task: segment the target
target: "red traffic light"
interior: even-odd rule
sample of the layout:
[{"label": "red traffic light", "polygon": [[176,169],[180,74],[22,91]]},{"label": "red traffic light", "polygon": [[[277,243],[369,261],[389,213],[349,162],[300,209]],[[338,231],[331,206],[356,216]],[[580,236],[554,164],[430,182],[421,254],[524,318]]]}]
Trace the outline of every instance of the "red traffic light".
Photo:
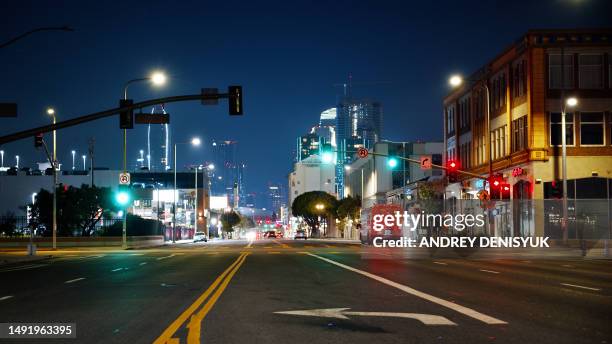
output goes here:
[{"label": "red traffic light", "polygon": [[446,165],[447,169],[454,170],[458,169],[459,165],[457,161],[453,160],[449,160]]},{"label": "red traffic light", "polygon": [[501,185],[502,191],[509,191],[510,189],[510,188],[509,184],[503,184]]}]

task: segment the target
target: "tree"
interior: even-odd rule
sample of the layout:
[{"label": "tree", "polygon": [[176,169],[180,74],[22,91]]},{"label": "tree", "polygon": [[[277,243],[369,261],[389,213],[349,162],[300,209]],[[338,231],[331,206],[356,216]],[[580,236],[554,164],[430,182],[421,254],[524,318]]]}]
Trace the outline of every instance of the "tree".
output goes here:
[{"label": "tree", "polygon": [[222,230],[229,233],[233,232],[233,227],[238,224],[240,223],[241,219],[239,214],[233,210],[232,211],[224,213],[221,215],[220,220],[222,224]]},{"label": "tree", "polygon": [[4,216],[0,216],[0,235],[9,236],[13,236],[15,232],[17,219],[16,218],[15,214],[13,212],[7,211]]},{"label": "tree", "polygon": [[[104,217],[110,217],[111,212],[117,210],[112,200],[112,193],[110,188],[105,188],[91,187],[87,185],[83,185],[79,188],[61,185],[56,189],[57,195],[57,203],[58,215],[57,219],[58,227],[58,235],[63,236],[71,236],[77,234],[83,236],[90,236],[94,234],[96,224]],[[37,224],[43,224],[46,228],[44,235],[49,236],[52,232],[53,202],[53,194],[45,189],[41,189],[37,194],[35,202],[32,205],[32,215],[33,221]]]},{"label": "tree", "polygon": [[335,218],[338,205],[338,200],[332,195],[323,191],[310,191],[302,194],[295,198],[292,204],[292,212],[294,216],[302,217],[311,230],[311,235],[317,236],[320,223],[320,218]]},{"label": "tree", "polygon": [[358,220],[360,216],[361,202],[360,200],[349,196],[342,199],[338,202],[337,215],[339,219],[345,219]]}]

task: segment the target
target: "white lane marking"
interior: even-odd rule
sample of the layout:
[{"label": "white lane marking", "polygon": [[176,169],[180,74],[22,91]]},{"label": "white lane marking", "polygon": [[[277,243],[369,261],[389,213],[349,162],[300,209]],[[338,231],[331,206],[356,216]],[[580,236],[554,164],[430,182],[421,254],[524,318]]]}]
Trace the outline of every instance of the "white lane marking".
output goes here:
[{"label": "white lane marking", "polygon": [[389,317],[408,318],[417,320],[426,325],[458,325],[442,316],[433,315],[429,314],[411,313],[385,312],[366,312],[346,311],[350,308],[332,308],[330,309],[320,309],[304,310],[288,311],[275,312],[273,313],[278,314],[306,316],[323,317],[327,318],[350,319],[346,315],[363,316]]},{"label": "white lane marking", "polygon": [[147,264],[147,262],[142,262],[138,265],[142,266]]},{"label": "white lane marking", "polygon": [[157,261],[173,257],[174,256],[176,255],[174,254],[172,254],[168,256],[160,257],[156,258],[156,260],[159,260]]},{"label": "white lane marking", "polygon": [[583,286],[566,283],[560,283],[561,285],[578,288],[590,290],[597,291],[601,291],[601,288],[595,288]]},{"label": "white lane marking", "polygon": [[433,263],[435,264],[442,265],[449,265],[447,263],[434,261]]},{"label": "white lane marking", "polygon": [[6,296],[0,297],[0,301],[1,301],[12,298],[14,297],[11,295]]},{"label": "white lane marking", "polygon": [[307,253],[308,255],[319,259],[370,278],[392,287],[403,291],[407,293],[439,305],[450,309],[488,324],[508,324],[505,321],[486,315],[475,310],[434,296],[417,290],[412,288],[365,271],[357,269],[330,259],[319,256],[311,253]]},{"label": "white lane marking", "polygon": [[117,268],[110,271],[113,272],[119,271],[124,269],[122,268]]},{"label": "white lane marking", "polygon": [[499,274],[501,272],[496,271],[481,269],[479,269],[479,271],[484,272],[495,274]]},{"label": "white lane marking", "polygon": [[84,278],[77,278],[75,279],[70,280],[63,282],[66,284],[68,284],[76,282],[82,280],[86,279]]}]

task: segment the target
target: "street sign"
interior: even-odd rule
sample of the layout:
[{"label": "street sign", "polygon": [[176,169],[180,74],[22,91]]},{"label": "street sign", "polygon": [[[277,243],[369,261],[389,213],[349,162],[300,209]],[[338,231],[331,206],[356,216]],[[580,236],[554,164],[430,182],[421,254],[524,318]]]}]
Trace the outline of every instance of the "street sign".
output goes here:
[{"label": "street sign", "polygon": [[119,174],[119,184],[124,185],[129,185],[130,183],[130,175],[128,172],[124,172]]},{"label": "street sign", "polygon": [[367,148],[361,147],[357,149],[357,154],[359,158],[366,158],[368,156],[369,152]]},{"label": "street sign", "polygon": [[420,156],[420,165],[422,170],[430,170],[432,167],[432,159],[431,155],[423,155],[425,156]]},{"label": "street sign", "polygon": [[206,96],[205,99],[202,99],[202,105],[217,105],[218,103],[218,93],[219,93],[217,88],[202,88],[202,92],[201,90],[202,95]]},{"label": "street sign", "polygon": [[18,106],[17,108],[17,103],[0,103],[0,117],[17,117],[17,112]]},{"label": "street sign", "polygon": [[142,113],[139,113],[135,114],[135,122],[138,124],[169,124],[169,114],[163,113],[156,113],[150,114]]}]

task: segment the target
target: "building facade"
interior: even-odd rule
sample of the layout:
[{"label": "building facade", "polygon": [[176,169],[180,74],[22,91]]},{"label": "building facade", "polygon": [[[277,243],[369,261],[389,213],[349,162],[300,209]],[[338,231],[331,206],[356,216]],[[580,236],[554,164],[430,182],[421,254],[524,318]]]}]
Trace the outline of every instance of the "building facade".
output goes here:
[{"label": "building facade", "polygon": [[[612,30],[531,30],[474,74],[470,80],[444,98],[444,130],[445,160],[458,160],[462,169],[487,178],[490,171],[501,176],[510,186],[510,197],[520,209],[497,209],[499,228],[506,228],[506,232],[496,231],[500,235],[540,235],[553,233],[555,224],[544,218],[558,217],[559,207],[556,203],[530,203],[529,200],[543,200],[559,198],[562,174],[561,133],[561,112],[566,111],[567,173],[569,198],[609,199],[612,173]],[[482,179],[459,176],[459,182],[447,186],[447,197],[466,199],[475,198],[478,191],[484,189],[495,192]],[[576,97],[579,103],[572,109],[565,104],[568,97]]]},{"label": "building facade", "polygon": [[290,210],[292,203],[298,196],[306,192],[313,191],[323,191],[335,195],[335,165],[331,163],[324,163],[318,155],[313,155],[301,161],[294,164],[294,171],[289,174],[288,181],[288,186],[289,196],[287,204]]}]

